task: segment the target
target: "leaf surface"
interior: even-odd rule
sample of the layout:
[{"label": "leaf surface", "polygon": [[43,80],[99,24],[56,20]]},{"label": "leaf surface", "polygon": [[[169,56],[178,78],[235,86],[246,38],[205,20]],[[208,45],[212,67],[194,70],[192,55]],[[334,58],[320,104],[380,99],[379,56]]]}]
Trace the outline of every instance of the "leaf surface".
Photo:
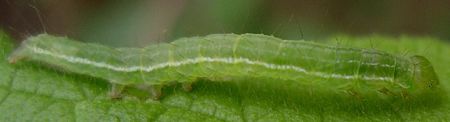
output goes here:
[{"label": "leaf surface", "polygon": [[[374,48],[398,54],[417,54],[426,56],[433,63],[440,78],[440,85],[445,93],[439,94],[433,94],[408,101],[373,100],[372,99],[362,100],[349,96],[336,96],[336,94],[318,91],[311,89],[296,89],[295,85],[284,82],[279,82],[268,79],[253,79],[247,78],[237,79],[233,82],[215,82],[201,81],[194,85],[193,92],[183,92],[178,84],[164,89],[164,96],[161,101],[148,100],[145,92],[134,89],[128,89],[126,97],[121,100],[112,100],[107,97],[110,85],[104,80],[66,72],[41,64],[30,62],[22,62],[15,65],[10,64],[5,60],[14,47],[10,38],[4,33],[0,33],[0,114],[0,120],[5,121],[146,121],[275,121],[435,121],[450,120],[450,102],[447,98],[450,76],[450,44],[431,38],[407,37],[394,38],[375,36],[355,38],[344,36],[337,36],[341,41],[337,41],[339,45],[357,47]],[[328,43],[336,44],[335,38],[330,38]]]}]

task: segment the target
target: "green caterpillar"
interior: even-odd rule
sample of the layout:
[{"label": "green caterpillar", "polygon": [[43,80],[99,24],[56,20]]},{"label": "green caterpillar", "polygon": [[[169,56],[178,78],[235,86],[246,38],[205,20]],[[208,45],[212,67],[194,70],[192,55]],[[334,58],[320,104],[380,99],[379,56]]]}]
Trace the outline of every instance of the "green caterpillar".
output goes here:
[{"label": "green caterpillar", "polygon": [[431,89],[439,83],[438,79],[432,66],[428,60],[421,56],[412,56],[408,57],[398,56],[379,51],[367,49],[347,48],[334,46],[330,46],[303,41],[282,40],[274,37],[257,34],[216,34],[200,37],[182,38],[172,42],[152,45],[144,48],[113,48],[101,45],[79,42],[63,37],[56,37],[46,34],[42,34],[25,40],[19,48],[8,58],[12,64],[23,58],[56,66],[68,71],[105,79],[112,83],[111,97],[115,98],[119,97],[124,87],[129,86],[148,90],[156,100],[161,96],[161,88],[173,82],[183,83],[183,90],[192,90],[191,84],[195,82],[197,78],[205,78],[215,81],[222,78],[245,77],[271,78],[294,82],[312,87],[316,86],[331,89],[343,89],[351,94],[370,93],[379,93],[389,96],[406,95],[410,93],[418,93]]}]

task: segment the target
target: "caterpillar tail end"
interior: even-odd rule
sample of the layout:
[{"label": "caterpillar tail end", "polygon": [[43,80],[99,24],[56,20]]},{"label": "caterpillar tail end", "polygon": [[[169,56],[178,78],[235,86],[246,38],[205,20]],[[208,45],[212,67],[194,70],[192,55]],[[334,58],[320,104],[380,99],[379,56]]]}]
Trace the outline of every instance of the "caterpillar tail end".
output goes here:
[{"label": "caterpillar tail end", "polygon": [[23,57],[8,57],[8,63],[12,64],[16,64],[19,60],[23,59]]},{"label": "caterpillar tail end", "polygon": [[9,55],[7,59],[8,61],[8,63],[13,64],[17,63],[18,61],[22,60],[26,57],[26,53],[24,53],[28,51],[26,51],[24,46],[20,46],[19,48],[14,51]]},{"label": "caterpillar tail end", "polygon": [[419,88],[427,89],[431,89],[435,87],[439,84],[439,80],[437,75],[433,67],[429,61],[425,57],[415,55],[417,56],[412,56],[411,59],[413,63],[414,70],[414,76],[413,76],[415,84],[419,84],[418,85]]}]

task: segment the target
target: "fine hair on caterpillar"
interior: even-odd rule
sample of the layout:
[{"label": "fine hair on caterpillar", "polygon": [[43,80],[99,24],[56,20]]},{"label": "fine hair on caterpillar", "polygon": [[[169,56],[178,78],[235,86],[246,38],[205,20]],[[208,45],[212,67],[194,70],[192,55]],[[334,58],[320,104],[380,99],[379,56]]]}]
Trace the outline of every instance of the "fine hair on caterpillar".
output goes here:
[{"label": "fine hair on caterpillar", "polygon": [[199,78],[204,78],[212,80],[223,77],[252,77],[276,79],[295,82],[313,87],[317,86],[338,91],[343,90],[351,94],[378,93],[385,96],[404,96],[409,94],[420,93],[434,88],[439,82],[431,63],[424,57],[415,55],[407,57],[395,55],[371,49],[350,48],[327,45],[304,41],[286,40],[259,34],[216,34],[200,37],[181,38],[170,43],[165,43],[150,45],[144,48],[113,48],[102,45],[78,42],[64,37],[58,37],[42,34],[25,40],[19,48],[10,55],[9,60],[12,64],[22,58],[34,61],[44,62],[68,71],[108,80],[113,86],[110,94],[112,98],[119,98],[124,87],[135,87],[141,89],[148,90],[154,99],[158,99],[161,95],[161,88],[173,82],[181,83],[184,90],[190,91],[194,82]]}]

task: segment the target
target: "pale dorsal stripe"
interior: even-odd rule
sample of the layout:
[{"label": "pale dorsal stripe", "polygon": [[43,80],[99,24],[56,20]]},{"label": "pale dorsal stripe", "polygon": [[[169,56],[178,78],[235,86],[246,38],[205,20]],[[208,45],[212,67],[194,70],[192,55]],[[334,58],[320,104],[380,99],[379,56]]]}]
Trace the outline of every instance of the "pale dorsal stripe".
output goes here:
[{"label": "pale dorsal stripe", "polygon": [[201,57],[179,61],[171,62],[167,62],[154,65],[146,66],[129,66],[125,67],[121,66],[116,66],[109,64],[105,62],[99,62],[80,57],[76,57],[49,51],[38,47],[28,47],[34,52],[40,54],[46,55],[57,58],[65,60],[72,63],[76,63],[90,65],[101,68],[105,68],[119,72],[134,72],[139,71],[152,72],[152,71],[169,67],[176,67],[184,65],[194,64],[206,62],[215,62],[231,64],[242,63],[251,65],[255,65],[262,66],[269,69],[282,70],[292,70],[298,72],[320,77],[325,78],[350,79],[360,79],[374,81],[379,81],[377,80],[386,81],[393,81],[393,78],[389,77],[365,76],[348,75],[336,74],[332,73],[332,74],[320,72],[311,72],[304,69],[304,68],[292,65],[285,65],[273,64],[265,62],[260,61],[256,61],[241,57],[237,58],[229,57],[223,58]]}]

